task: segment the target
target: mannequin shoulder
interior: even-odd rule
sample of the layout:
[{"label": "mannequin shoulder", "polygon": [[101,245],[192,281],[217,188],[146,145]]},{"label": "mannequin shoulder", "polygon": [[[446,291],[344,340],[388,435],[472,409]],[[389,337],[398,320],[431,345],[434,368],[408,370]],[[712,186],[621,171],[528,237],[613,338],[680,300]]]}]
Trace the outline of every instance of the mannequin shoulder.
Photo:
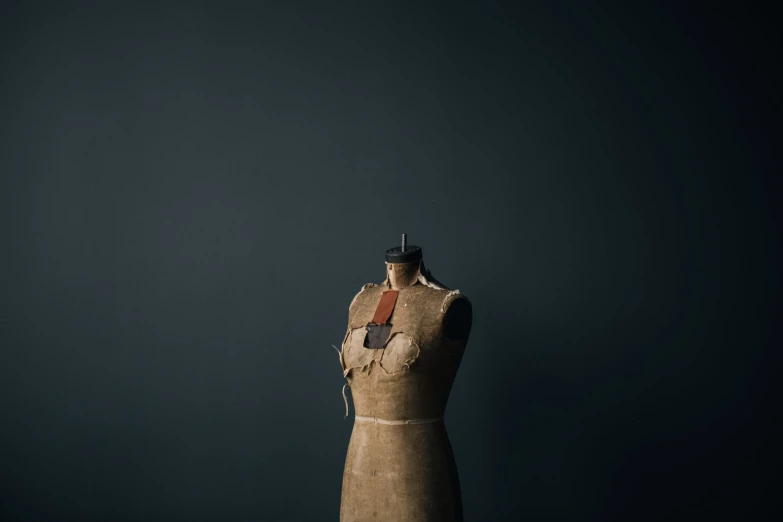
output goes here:
[{"label": "mannequin shoulder", "polygon": [[349,306],[349,311],[355,308],[355,306],[359,305],[367,299],[380,293],[380,285],[373,283],[368,283],[363,285],[357,294],[353,298]]},{"label": "mannequin shoulder", "polygon": [[466,309],[470,310],[471,306],[467,297],[458,289],[453,290],[445,287],[435,287],[424,285],[416,285],[414,288],[416,291],[415,295],[420,299],[428,303],[428,307],[443,314],[455,306],[462,309]]},{"label": "mannequin shoulder", "polygon": [[456,341],[466,340],[470,332],[472,325],[472,303],[458,290],[453,290],[448,292],[444,299],[442,306],[442,310],[445,314],[443,321],[444,333],[450,339]]},{"label": "mannequin shoulder", "polygon": [[469,299],[458,289],[450,290],[449,288],[444,290],[438,291],[439,298],[441,299],[441,312],[445,313],[452,309],[454,306],[471,308]]}]

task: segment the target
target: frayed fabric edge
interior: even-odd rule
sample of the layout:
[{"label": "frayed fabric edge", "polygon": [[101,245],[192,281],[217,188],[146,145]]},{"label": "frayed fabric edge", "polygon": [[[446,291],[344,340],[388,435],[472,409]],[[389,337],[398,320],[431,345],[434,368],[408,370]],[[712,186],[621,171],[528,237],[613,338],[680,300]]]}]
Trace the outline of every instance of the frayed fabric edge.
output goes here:
[{"label": "frayed fabric edge", "polygon": [[441,306],[441,312],[445,312],[448,304],[453,296],[461,295],[461,294],[460,290],[456,289],[454,290],[449,291],[445,297]]},{"label": "frayed fabric edge", "polygon": [[435,283],[428,280],[425,275],[420,272],[417,278],[418,282],[424,285],[434,289],[441,290],[445,290],[447,289]]},{"label": "frayed fabric edge", "polygon": [[[343,377],[346,378],[348,374],[351,370],[351,368],[346,368],[343,357],[342,351],[335,346],[331,345],[337,352],[343,372]],[[349,413],[349,408],[345,391],[346,385],[347,387],[349,383],[345,382],[342,388],[342,396],[344,400],[345,408],[345,418],[347,418]]]}]

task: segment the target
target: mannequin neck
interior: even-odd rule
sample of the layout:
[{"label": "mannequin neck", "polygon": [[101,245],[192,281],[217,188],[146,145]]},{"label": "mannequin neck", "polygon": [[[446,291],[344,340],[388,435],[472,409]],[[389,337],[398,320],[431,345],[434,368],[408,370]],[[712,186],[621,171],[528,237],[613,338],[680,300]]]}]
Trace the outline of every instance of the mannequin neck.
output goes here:
[{"label": "mannequin neck", "polygon": [[387,267],[387,284],[392,289],[397,290],[409,287],[417,283],[418,279],[421,261],[417,260],[418,261],[403,263],[386,263]]}]

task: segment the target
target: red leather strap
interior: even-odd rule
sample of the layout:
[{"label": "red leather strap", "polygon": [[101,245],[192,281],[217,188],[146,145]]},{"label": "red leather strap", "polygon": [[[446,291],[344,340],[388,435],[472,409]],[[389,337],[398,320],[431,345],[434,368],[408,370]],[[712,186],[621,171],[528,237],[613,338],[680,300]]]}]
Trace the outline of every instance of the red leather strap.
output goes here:
[{"label": "red leather strap", "polygon": [[395,290],[390,290],[382,293],[380,301],[376,309],[375,314],[371,322],[378,324],[386,324],[392,314],[399,292]]}]

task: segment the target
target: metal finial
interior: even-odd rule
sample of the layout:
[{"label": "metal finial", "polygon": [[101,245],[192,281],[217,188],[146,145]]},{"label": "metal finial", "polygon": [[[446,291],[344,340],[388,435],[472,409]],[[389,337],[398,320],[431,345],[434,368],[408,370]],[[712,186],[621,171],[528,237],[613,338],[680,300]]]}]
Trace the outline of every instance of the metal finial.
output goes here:
[{"label": "metal finial", "polygon": [[402,235],[401,246],[401,250],[403,253],[406,249],[407,243],[407,234],[403,233]]}]

